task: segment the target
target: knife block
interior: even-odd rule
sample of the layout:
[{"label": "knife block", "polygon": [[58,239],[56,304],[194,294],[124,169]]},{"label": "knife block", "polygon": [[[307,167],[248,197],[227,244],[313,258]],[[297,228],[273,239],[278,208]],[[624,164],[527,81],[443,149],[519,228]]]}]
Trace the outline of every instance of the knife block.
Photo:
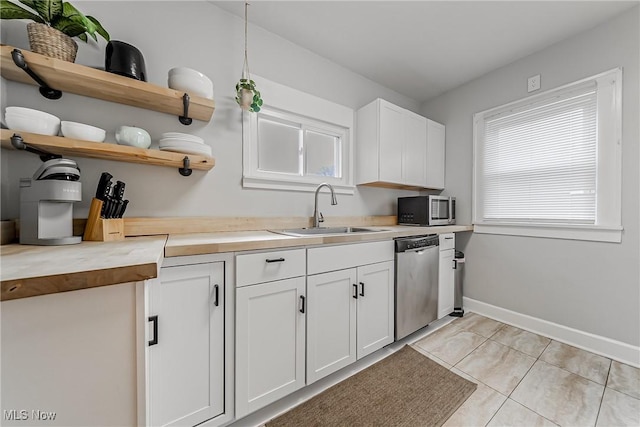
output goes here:
[{"label": "knife block", "polygon": [[90,207],[89,214],[85,228],[83,240],[88,241],[111,241],[122,240],[125,238],[124,231],[124,222],[122,218],[114,218],[110,219],[100,218],[103,202],[97,198],[93,198]]}]

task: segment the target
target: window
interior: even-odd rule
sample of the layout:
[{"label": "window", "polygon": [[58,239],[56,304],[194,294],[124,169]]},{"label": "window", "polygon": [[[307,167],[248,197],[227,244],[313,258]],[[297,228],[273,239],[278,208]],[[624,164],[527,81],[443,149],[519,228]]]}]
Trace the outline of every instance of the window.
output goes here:
[{"label": "window", "polygon": [[353,110],[310,95],[254,76],[254,79],[261,90],[265,104],[259,113],[245,114],[243,134],[243,186],[247,187],[305,191],[314,191],[319,183],[328,182],[340,193],[353,194],[351,137],[353,124]]},{"label": "window", "polygon": [[476,232],[619,242],[621,237],[621,173],[620,169],[621,101],[621,70],[617,69],[578,82],[474,115],[474,228]]}]

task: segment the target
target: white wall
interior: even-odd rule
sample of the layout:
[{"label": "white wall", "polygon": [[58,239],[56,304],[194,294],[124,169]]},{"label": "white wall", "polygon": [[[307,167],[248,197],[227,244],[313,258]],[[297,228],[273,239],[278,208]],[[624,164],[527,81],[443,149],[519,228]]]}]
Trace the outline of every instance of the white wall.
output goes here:
[{"label": "white wall", "polygon": [[[149,81],[165,87],[168,69],[177,66],[187,66],[205,73],[214,83],[216,110],[210,123],[196,121],[189,127],[179,124],[177,117],[65,93],[60,101],[48,100],[39,95],[34,87],[9,81],[2,88],[2,106],[15,105],[44,110],[66,120],[83,122],[107,129],[107,141],[114,141],[114,130],[122,124],[136,125],[149,131],[155,142],[163,132],[173,131],[193,133],[203,137],[213,150],[217,165],[208,173],[197,171],[189,178],[181,177],[176,170],[162,167],[77,158],[82,171],[83,201],[75,206],[74,217],[85,217],[101,171],[109,171],[117,179],[127,182],[126,197],[130,200],[128,216],[312,216],[314,195],[307,193],[246,189],[241,188],[242,166],[241,111],[235,102],[235,84],[240,76],[243,62],[244,36],[244,21],[204,1],[176,2],[154,1],[124,2],[102,1],[76,1],[78,9],[99,19],[113,39],[127,42],[139,48],[144,56]],[[249,26],[249,60],[252,73],[355,109],[379,96],[416,112],[420,103],[381,86],[258,27]],[[358,188],[353,196],[339,195],[337,207],[320,198],[324,216],[395,215],[396,197],[418,193],[374,188]],[[33,154],[2,151],[2,219],[18,218],[18,178],[32,175],[41,161]],[[25,22],[2,21],[2,43],[28,49]],[[100,40],[99,46],[81,43],[76,62],[84,65],[104,66],[104,41]]]},{"label": "white wall", "polygon": [[604,24],[497,70],[428,102],[422,109],[423,114],[446,125],[446,193],[457,196],[458,223],[469,223],[471,219],[472,153],[472,114],[477,112],[528,96],[526,89],[527,78],[540,73],[543,91],[617,67],[623,66],[623,110],[622,219],[624,230],[621,244],[465,233],[460,236],[458,248],[464,251],[467,259],[466,269],[465,296],[503,308],[636,346],[640,344],[640,300],[639,157],[639,8],[637,7]]}]

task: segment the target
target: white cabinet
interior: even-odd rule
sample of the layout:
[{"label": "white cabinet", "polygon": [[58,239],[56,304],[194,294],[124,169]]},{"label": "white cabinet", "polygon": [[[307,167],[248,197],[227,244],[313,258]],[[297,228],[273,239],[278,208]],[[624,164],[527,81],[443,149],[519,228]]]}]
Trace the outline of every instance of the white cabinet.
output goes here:
[{"label": "white cabinet", "polygon": [[439,245],[440,250],[439,267],[438,302],[438,319],[446,316],[454,311],[454,268],[455,246],[455,233],[439,234]]},{"label": "white cabinet", "polygon": [[378,99],[358,110],[357,115],[356,164],[357,184],[365,184],[384,187],[411,188],[444,188],[444,126],[412,112],[381,99]]},{"label": "white cabinet", "polygon": [[[307,251],[309,273],[319,273],[308,276],[307,281],[308,308],[307,313],[307,383],[309,384],[344,367],[384,346],[393,342],[394,324],[394,278],[393,241],[312,248]],[[324,272],[336,268],[340,270]]]},{"label": "white cabinet", "polygon": [[[304,249],[290,251],[269,252],[236,256],[237,277],[245,284],[244,276],[250,275],[254,281],[280,279],[263,283],[247,284],[236,289],[236,418],[240,418],[260,408],[285,396],[305,385],[305,318],[306,306]],[[262,276],[245,270],[249,268],[265,269]],[[299,277],[285,278],[292,274],[303,274]]]},{"label": "white cabinet", "polygon": [[161,268],[158,279],[148,282],[146,286],[149,321],[149,341],[146,353],[148,378],[147,385],[147,425],[154,426],[195,425],[223,414],[225,410],[224,400],[225,368],[225,262],[210,262],[206,263]]},{"label": "white cabinet", "polygon": [[444,189],[445,181],[445,126],[427,118],[427,122],[426,171],[426,183],[425,187],[435,189]]}]

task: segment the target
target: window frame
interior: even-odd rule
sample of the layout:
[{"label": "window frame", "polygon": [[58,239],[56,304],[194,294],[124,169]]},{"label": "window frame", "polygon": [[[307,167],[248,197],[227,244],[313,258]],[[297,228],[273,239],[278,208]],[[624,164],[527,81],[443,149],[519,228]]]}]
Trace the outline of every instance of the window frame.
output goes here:
[{"label": "window frame", "polygon": [[[252,77],[266,102],[259,113],[243,113],[243,177],[242,184],[244,188],[255,188],[313,192],[320,183],[326,182],[332,185],[335,191],[341,194],[354,194],[355,188],[353,181],[353,140],[354,110],[349,108],[315,96],[268,80],[257,76]],[[341,178],[317,175],[298,175],[258,170],[258,119],[260,114],[274,118],[276,122],[287,122],[300,124],[303,133],[307,130],[341,137]],[[303,170],[306,166],[306,160],[303,156]]]},{"label": "window frame", "polygon": [[[473,121],[472,221],[474,226],[474,232],[492,234],[550,238],[612,242],[621,242],[622,229],[621,214],[622,176],[621,169],[622,107],[622,68],[617,68],[528,97],[474,114]],[[595,83],[597,94],[597,131],[596,154],[597,159],[596,178],[596,217],[595,224],[568,224],[564,223],[489,221],[483,219],[481,185],[481,151],[484,147],[483,142],[485,119],[512,110],[517,110],[533,106],[589,83]]]}]

